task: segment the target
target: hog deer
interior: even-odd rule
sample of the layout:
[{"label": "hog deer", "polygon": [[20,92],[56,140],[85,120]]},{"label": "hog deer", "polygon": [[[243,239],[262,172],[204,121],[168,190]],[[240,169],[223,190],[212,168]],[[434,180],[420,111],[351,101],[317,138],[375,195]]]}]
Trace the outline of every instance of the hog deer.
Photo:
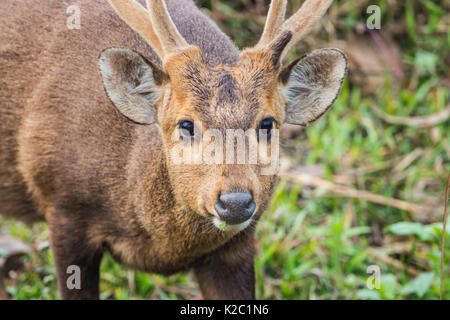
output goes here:
[{"label": "hog deer", "polygon": [[[286,0],[272,0],[261,39],[254,47],[239,51],[225,34],[189,0],[147,0],[146,4],[132,0],[73,0],[70,4],[80,7],[81,29],[67,29],[67,3],[59,0],[1,0],[0,6],[0,209],[3,215],[29,222],[45,220],[48,225],[60,296],[64,299],[97,299],[99,295],[99,265],[104,252],[109,251],[115,260],[130,268],[166,275],[193,268],[203,296],[207,299],[254,299],[254,227],[267,205],[276,180],[276,175],[261,175],[260,164],[175,164],[171,150],[179,141],[172,139],[173,133],[184,138],[194,136],[195,121],[201,122],[203,130],[214,128],[222,132],[228,129],[264,129],[268,137],[284,123],[304,126],[320,117],[332,104],[339,93],[346,70],[346,58],[336,49],[316,50],[284,66],[283,59],[289,51],[325,13],[333,0],[307,0],[297,12],[285,21]],[[68,267],[73,265],[80,267],[81,288],[69,289],[67,285]],[[204,143],[191,138],[192,145]],[[257,142],[269,144],[269,140]]]}]

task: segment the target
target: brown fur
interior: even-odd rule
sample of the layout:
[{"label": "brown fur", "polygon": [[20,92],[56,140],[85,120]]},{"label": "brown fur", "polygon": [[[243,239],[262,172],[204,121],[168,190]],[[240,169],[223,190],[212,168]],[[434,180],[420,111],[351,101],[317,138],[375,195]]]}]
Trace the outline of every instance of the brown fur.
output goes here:
[{"label": "brown fur", "polygon": [[[108,4],[86,0],[75,1],[81,8],[82,30],[70,30],[66,28],[66,7],[60,1],[30,2],[1,1],[0,8],[2,18],[0,41],[1,106],[0,205],[3,214],[31,221],[46,218],[49,226],[62,297],[97,297],[98,290],[69,291],[64,288],[65,270],[69,264],[82,265],[82,274],[95,274],[99,260],[92,257],[100,255],[104,247],[108,248],[117,259],[127,266],[147,271],[168,274],[187,268],[195,262],[199,264],[199,258],[223,245],[230,237],[206,224],[206,219],[190,212],[188,208],[177,206],[170,185],[158,126],[137,126],[119,114],[105,95],[97,65],[97,57],[104,48],[115,46],[132,48],[158,63],[158,59],[149,46],[116,16]],[[191,34],[180,25],[179,29],[188,40],[194,41],[203,28],[209,27],[207,34],[215,30],[215,37],[222,38],[218,46],[228,50],[220,50],[215,47],[203,57],[211,66],[220,61],[231,62],[237,50],[222,33],[195,9],[183,13],[201,22],[199,33]],[[96,277],[81,282],[97,286]],[[208,52],[203,35],[199,45]],[[189,17],[176,17],[175,23]],[[172,0],[169,4],[169,10],[175,7]],[[244,246],[237,255],[247,252]],[[194,8],[190,1],[185,1],[188,7]],[[225,57],[217,56],[221,52],[226,52]],[[251,253],[244,258],[252,260]]]},{"label": "brown fur", "polygon": [[[76,0],[71,3],[81,8],[81,30],[66,29],[66,6],[62,1],[6,0],[0,2],[1,29],[0,40],[0,207],[5,215],[29,221],[44,219],[48,222],[61,298],[98,298],[98,269],[103,251],[108,249],[118,261],[131,268],[157,273],[168,274],[194,267],[205,298],[254,298],[253,249],[253,227],[240,231],[223,232],[210,224],[218,194],[240,189],[253,193],[257,209],[253,226],[266,208],[275,180],[275,176],[261,176],[256,165],[173,165],[168,150],[174,145],[169,138],[179,120],[201,120],[205,128],[238,128],[242,129],[257,128],[262,119],[273,116],[280,124],[285,120],[285,100],[279,89],[279,58],[287,42],[266,51],[245,50],[241,55],[228,38],[188,0],[167,0],[167,7],[180,34],[191,46],[161,62],[153,50],[118,17],[105,1]],[[166,94],[157,103],[157,125],[140,125],[126,118],[108,99],[98,67],[98,55],[108,47],[130,48],[150,61],[156,83]],[[66,267],[74,264],[80,266],[82,274],[82,290],[70,290],[65,287]],[[164,51],[164,46],[155,49]]]}]

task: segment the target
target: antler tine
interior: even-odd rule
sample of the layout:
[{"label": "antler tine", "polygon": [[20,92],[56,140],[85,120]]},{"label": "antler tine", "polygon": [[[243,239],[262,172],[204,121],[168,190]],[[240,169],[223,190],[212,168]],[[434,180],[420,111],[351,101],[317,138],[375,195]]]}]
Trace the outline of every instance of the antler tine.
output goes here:
[{"label": "antler tine", "polygon": [[287,0],[272,0],[268,13],[263,33],[256,47],[257,49],[261,49],[268,45],[279,33],[282,25],[284,21],[286,10]]},{"label": "antler tine", "polygon": [[288,52],[290,47],[300,40],[322,17],[330,6],[333,0],[306,0],[300,9],[283,24],[281,32],[286,31],[292,31],[292,39],[286,47],[284,53]]},{"label": "antler tine", "polygon": [[255,47],[255,50],[272,51],[271,58],[273,63],[277,66],[292,46],[302,38],[323,15],[330,6],[333,0],[306,0],[298,11],[283,23],[283,19],[286,7],[286,0],[273,0],[270,7],[266,24],[262,37]]},{"label": "antler tine", "polygon": [[171,18],[167,10],[166,3],[162,0],[146,0],[147,6],[150,16],[154,30],[160,41],[162,47],[163,53],[161,57],[164,61],[169,56],[180,52],[185,49],[190,45],[186,41],[178,31]]},{"label": "antler tine", "polygon": [[141,5],[133,0],[107,0],[122,20],[126,22],[129,26],[147,41],[152,47],[161,58],[163,54],[163,49],[159,40],[159,39],[154,30],[151,22],[149,18],[148,13]]}]

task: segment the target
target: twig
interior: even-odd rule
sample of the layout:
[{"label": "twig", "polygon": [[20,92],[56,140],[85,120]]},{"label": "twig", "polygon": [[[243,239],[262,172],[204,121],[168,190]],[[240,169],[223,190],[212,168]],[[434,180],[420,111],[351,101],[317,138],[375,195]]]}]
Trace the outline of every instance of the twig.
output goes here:
[{"label": "twig", "polygon": [[440,275],[440,300],[442,300],[443,286],[443,271],[444,265],[443,267],[444,261],[445,237],[446,233],[446,225],[448,214],[448,204],[450,193],[450,172],[449,174],[446,188],[445,195],[443,223],[443,231],[441,243],[441,254]]},{"label": "twig", "polygon": [[127,276],[128,288],[130,296],[134,297],[136,293],[135,286],[135,281],[134,283],[135,276],[135,272],[131,270],[128,270],[127,272]]},{"label": "twig", "polygon": [[425,128],[432,127],[436,125],[449,119],[450,115],[450,103],[445,109],[437,113],[430,115],[426,116],[406,117],[396,116],[390,115],[384,112],[374,105],[371,107],[374,113],[383,120],[388,123],[398,125],[403,125],[411,127],[421,128]]},{"label": "twig", "polygon": [[417,148],[403,158],[393,169],[394,172],[400,172],[404,170],[406,168],[419,157],[423,154],[423,150],[421,148]]},{"label": "twig", "polygon": [[355,198],[383,205],[389,206],[415,214],[430,212],[431,209],[420,205],[393,198],[387,197],[363,190],[359,190],[349,187],[337,184],[312,175],[304,173],[295,174],[287,172],[288,173],[280,173],[280,177],[288,179],[299,183],[318,188],[322,188],[349,198]]}]

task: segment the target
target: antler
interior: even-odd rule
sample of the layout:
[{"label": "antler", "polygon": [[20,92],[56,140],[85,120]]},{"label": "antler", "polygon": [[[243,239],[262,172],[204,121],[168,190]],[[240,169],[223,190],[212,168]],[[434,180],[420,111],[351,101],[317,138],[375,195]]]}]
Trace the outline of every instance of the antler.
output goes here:
[{"label": "antler", "polygon": [[271,3],[265,25],[263,33],[256,47],[257,48],[263,48],[269,44],[279,33],[282,25],[284,21],[285,15],[286,10],[287,0],[273,0]]},{"label": "antler", "polygon": [[154,30],[148,15],[148,12],[138,3],[133,0],[107,0],[122,20],[126,22],[127,24],[150,44],[157,54],[161,57],[163,53],[162,47],[160,42]]},{"label": "antler", "polygon": [[140,4],[133,0],[107,0],[119,16],[123,20],[134,30],[144,38],[148,42],[163,61],[167,59],[171,55],[181,52],[189,46],[185,39],[181,36],[169,15],[164,0],[146,0],[148,11],[143,8]]},{"label": "antler", "polygon": [[147,7],[149,11],[151,20],[155,31],[161,43],[163,51],[163,59],[168,57],[170,55],[178,53],[184,50],[189,46],[186,41],[178,31],[171,18],[168,12],[165,2],[162,0],[146,0]]},{"label": "antler", "polygon": [[305,34],[309,32],[312,27],[321,19],[327,10],[330,6],[333,0],[306,0],[300,9],[283,24],[283,30],[289,30],[293,33],[293,37],[285,50],[286,51],[294,44],[300,40]]},{"label": "antler", "polygon": [[[164,0],[146,0],[148,11],[144,9],[141,5],[133,0],[108,0],[111,5],[122,19],[133,29],[143,37],[153,48],[164,62],[169,56],[180,53],[190,46],[178,31],[169,14]],[[287,0],[272,0],[262,37],[254,48],[258,50],[276,50],[275,54],[276,60],[281,59],[291,46],[301,39],[324,14],[331,4],[333,0],[306,0],[302,6],[296,13],[283,23],[286,9]]]},{"label": "antler", "polygon": [[293,45],[301,39],[317,22],[325,13],[330,6],[333,0],[306,0],[300,9],[286,21],[282,23],[286,7],[286,0],[272,0],[263,34],[255,49],[261,49],[273,46],[273,44],[281,41],[286,37],[286,33],[290,32],[292,37],[286,44],[281,55],[281,59],[288,50]]}]

